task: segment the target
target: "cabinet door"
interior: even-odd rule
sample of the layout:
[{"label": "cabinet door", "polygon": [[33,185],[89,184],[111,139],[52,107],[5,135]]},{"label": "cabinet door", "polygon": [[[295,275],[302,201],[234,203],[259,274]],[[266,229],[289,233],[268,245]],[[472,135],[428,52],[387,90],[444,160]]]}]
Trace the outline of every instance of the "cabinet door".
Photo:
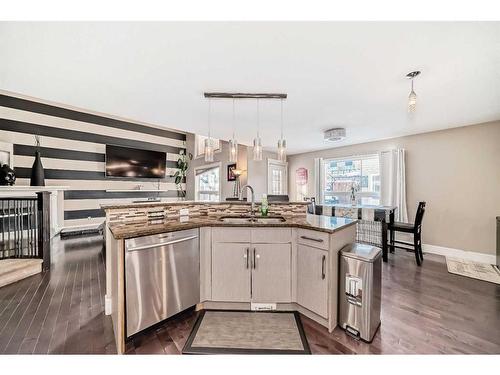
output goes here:
[{"label": "cabinet door", "polygon": [[328,307],[328,251],[317,249],[316,248],[299,244],[297,250],[297,302],[307,309],[312,311],[327,319]]},{"label": "cabinet door", "polygon": [[[291,302],[291,244],[254,244],[251,252],[252,258],[252,302],[267,302],[271,303],[278,302]],[[255,259],[253,252],[255,248]]]},{"label": "cabinet door", "polygon": [[240,243],[214,243],[212,250],[212,301],[249,302],[251,290],[250,266],[251,266],[250,260],[247,256],[247,252],[250,253],[250,244]]}]

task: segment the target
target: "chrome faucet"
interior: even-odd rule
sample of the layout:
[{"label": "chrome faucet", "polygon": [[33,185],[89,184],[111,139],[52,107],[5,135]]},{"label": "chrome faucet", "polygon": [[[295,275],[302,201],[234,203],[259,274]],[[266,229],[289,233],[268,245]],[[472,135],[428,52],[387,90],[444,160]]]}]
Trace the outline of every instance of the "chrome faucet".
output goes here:
[{"label": "chrome faucet", "polygon": [[[255,206],[254,191],[253,187],[247,184],[241,188],[241,189],[239,193],[239,200],[242,200],[243,190],[246,188],[250,189],[251,195],[251,216],[255,216]],[[247,197],[248,199],[248,194]]]}]

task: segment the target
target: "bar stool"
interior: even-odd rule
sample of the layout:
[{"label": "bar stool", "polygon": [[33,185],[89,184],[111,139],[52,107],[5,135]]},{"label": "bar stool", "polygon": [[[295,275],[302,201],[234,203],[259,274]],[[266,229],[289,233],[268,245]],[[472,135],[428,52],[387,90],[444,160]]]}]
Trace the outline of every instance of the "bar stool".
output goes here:
[{"label": "bar stool", "polygon": [[[426,202],[419,202],[415,218],[415,222],[413,223],[394,222],[393,224],[389,224],[390,242],[389,247],[393,253],[395,248],[403,249],[409,251],[414,251],[417,265],[420,266],[423,260],[422,246],[421,241],[421,226],[425,210]],[[413,243],[395,240],[395,232],[412,233],[413,235]],[[403,246],[399,246],[395,244],[405,245]]]}]

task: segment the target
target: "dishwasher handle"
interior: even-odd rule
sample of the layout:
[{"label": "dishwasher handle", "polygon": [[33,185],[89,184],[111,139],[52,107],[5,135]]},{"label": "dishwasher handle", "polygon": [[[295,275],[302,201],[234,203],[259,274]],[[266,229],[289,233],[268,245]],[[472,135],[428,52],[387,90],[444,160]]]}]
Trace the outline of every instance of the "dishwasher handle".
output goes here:
[{"label": "dishwasher handle", "polygon": [[199,236],[195,235],[194,235],[192,236],[186,237],[173,240],[164,242],[161,242],[130,248],[127,249],[127,252],[131,252],[135,251],[144,250],[157,247],[169,245],[178,243],[190,240],[195,239]]}]

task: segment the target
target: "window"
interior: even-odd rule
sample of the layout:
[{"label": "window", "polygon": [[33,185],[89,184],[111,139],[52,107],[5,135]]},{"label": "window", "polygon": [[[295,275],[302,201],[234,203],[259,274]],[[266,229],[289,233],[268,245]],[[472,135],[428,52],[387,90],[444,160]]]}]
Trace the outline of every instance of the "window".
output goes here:
[{"label": "window", "polygon": [[364,156],[337,159],[326,159],[322,161],[321,174],[321,201],[325,204],[351,204],[350,196],[352,187],[356,188],[356,193],[357,202],[361,204],[376,205],[380,204],[380,176],[379,159],[378,155],[368,155]]},{"label": "window", "polygon": [[287,195],[287,163],[284,163],[277,160],[268,159],[268,194],[273,195]]},{"label": "window", "polygon": [[[196,134],[195,137],[195,158],[199,157],[204,156],[204,151],[205,141],[208,137]],[[212,140],[214,147],[214,152],[218,152],[221,150],[220,147],[220,141],[217,139],[212,138]]]},{"label": "window", "polygon": [[195,201],[220,201],[220,165],[216,164],[197,168],[195,170]]}]

